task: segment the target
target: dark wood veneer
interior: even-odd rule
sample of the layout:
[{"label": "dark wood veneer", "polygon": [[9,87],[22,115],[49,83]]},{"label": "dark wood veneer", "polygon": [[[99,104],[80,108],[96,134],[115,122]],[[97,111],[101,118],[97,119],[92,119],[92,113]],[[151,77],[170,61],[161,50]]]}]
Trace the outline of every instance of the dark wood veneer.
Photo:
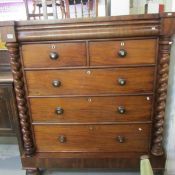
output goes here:
[{"label": "dark wood veneer", "polygon": [[[63,98],[42,98],[42,100],[39,98],[30,98],[32,118],[34,122],[48,122],[46,121],[55,122],[65,123],[84,122],[90,122],[88,123],[95,122],[120,122],[143,121],[147,121],[151,120],[151,109],[153,97],[149,95],[145,96],[136,96],[104,97],[77,97],[69,98],[71,97]],[[56,113],[56,107],[60,107],[65,111],[60,115]],[[125,112],[121,115],[118,109],[121,105],[125,108]]]},{"label": "dark wood veneer", "polygon": [[[154,64],[156,59],[155,54],[156,56],[156,51],[157,43],[156,39],[147,39],[145,40],[131,40],[111,41],[103,41],[89,42],[90,58],[90,64],[93,65],[120,65],[145,64]],[[118,56],[120,50],[125,50],[127,53],[127,55],[123,57]],[[145,50],[149,50],[149,52],[145,52]]]},{"label": "dark wood veneer", "polygon": [[[51,125],[40,125],[34,126],[35,137],[36,141],[37,152],[121,152],[125,153],[128,152],[148,152],[149,148],[148,144],[150,137],[150,124],[125,125],[92,125],[56,125],[55,126]],[[65,141],[64,139],[61,143],[60,136],[65,137]]]},{"label": "dark wood veneer", "polygon": [[[62,43],[56,44],[58,43],[42,44],[34,44],[26,45],[22,46],[22,50],[24,63],[24,67],[28,68],[43,67],[53,67],[72,66],[85,66],[86,64],[86,49],[85,42],[79,42],[73,43],[69,42],[71,43]],[[50,56],[51,53],[57,53],[58,57],[59,58],[53,59],[51,59]]]},{"label": "dark wood veneer", "polygon": [[[149,67],[143,68],[136,67],[138,68],[119,68],[97,69],[91,69],[69,70],[61,70],[53,71],[55,70],[41,71],[26,71],[26,78],[28,87],[29,95],[39,96],[48,95],[78,95],[82,94],[89,95],[99,94],[130,93],[136,93],[153,92],[153,87],[155,67]],[[121,78],[126,80],[126,85],[123,86],[119,85],[118,80]],[[53,87],[52,82],[55,80],[60,81],[61,85],[58,87]],[[45,81],[40,81],[42,76],[42,79]],[[142,76],[142,79],[139,77]]]}]

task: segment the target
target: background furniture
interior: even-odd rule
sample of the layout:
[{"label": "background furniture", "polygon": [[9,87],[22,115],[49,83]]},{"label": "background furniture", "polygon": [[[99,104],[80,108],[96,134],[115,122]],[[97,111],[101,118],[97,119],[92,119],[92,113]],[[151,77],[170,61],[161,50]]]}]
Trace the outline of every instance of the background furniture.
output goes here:
[{"label": "background furniture", "polygon": [[[52,15],[54,14],[54,17],[57,18],[57,8],[60,7],[61,13],[62,18],[65,18],[66,17],[65,4],[64,0],[59,0],[55,1],[49,0],[44,1],[47,2],[43,5],[42,1],[40,0],[33,0],[33,12],[30,16],[30,14],[27,14],[27,15],[30,20],[30,17],[34,17],[34,20],[36,16],[38,16],[40,17],[38,18],[40,18],[42,14],[41,13],[41,8],[44,7],[45,7],[45,9],[43,8],[45,10],[47,10],[47,7],[52,7],[54,12],[55,13],[50,14],[46,14],[48,15]],[[37,15],[36,13],[36,7],[40,8],[39,9],[39,14]]]},{"label": "background furniture", "polygon": [[9,60],[9,56],[7,50],[0,50],[0,91],[0,136],[15,136],[14,119],[18,117],[16,117],[16,108],[14,95],[13,86],[13,79],[12,74],[10,69]]},{"label": "background furniture", "polygon": [[[52,19],[58,19],[60,18],[59,9],[56,7],[60,7],[61,13],[61,19],[68,18],[72,17],[71,16],[70,11],[70,5],[73,6],[74,12],[74,18],[78,18],[78,11],[80,11],[81,15],[79,15],[83,18],[92,16],[92,12],[95,11],[95,16],[98,16],[98,0],[41,0],[33,0],[33,9],[31,14],[29,7],[29,2],[28,0],[24,0],[26,8],[27,18],[28,20],[33,19],[41,19],[41,17],[45,19],[51,19],[50,17],[54,17]],[[107,11],[109,10],[108,3],[109,0],[105,0],[106,11],[106,15],[108,15],[109,12]],[[36,13],[36,7],[40,8],[39,9],[38,13]]]},{"label": "background furniture", "polygon": [[39,168],[104,168],[135,169],[139,168],[140,156],[144,154],[149,154],[154,171],[160,171],[164,169],[165,161],[165,156],[163,146],[164,116],[165,110],[168,79],[169,57],[169,51],[171,44],[171,37],[175,32],[175,13],[163,13],[165,14],[143,15],[116,17],[110,17],[82,20],[54,21],[36,21],[6,22],[0,24],[0,29],[5,36],[10,33],[13,34],[13,38],[3,38],[7,41],[7,45],[11,58],[11,63],[13,71],[20,127],[19,130],[21,134],[21,156],[23,167],[27,169],[27,174],[39,174]]}]

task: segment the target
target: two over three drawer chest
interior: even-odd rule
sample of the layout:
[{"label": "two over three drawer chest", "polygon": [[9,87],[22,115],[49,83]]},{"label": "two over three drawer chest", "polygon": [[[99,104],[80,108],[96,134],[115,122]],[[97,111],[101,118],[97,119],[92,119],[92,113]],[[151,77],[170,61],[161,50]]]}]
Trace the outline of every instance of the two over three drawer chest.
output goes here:
[{"label": "two over three drawer chest", "polygon": [[20,146],[22,163],[28,174],[40,174],[39,169],[64,168],[105,168],[128,169],[139,169],[140,156],[145,155],[149,156],[154,170],[159,171],[163,170],[166,157],[163,148],[163,134],[166,99],[168,80],[168,69],[171,38],[175,31],[175,14],[171,13],[162,14],[112,17],[79,20],[45,21],[7,22],[1,24],[0,30],[4,34],[11,59],[11,63],[14,79],[17,105],[18,109],[18,134]]}]

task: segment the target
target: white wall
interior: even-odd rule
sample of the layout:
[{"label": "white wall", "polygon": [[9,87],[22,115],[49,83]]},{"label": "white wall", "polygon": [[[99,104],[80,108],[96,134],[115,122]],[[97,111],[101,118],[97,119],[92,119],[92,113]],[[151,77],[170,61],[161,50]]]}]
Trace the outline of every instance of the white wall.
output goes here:
[{"label": "white wall", "polygon": [[7,0],[6,4],[5,1],[0,0],[0,21],[15,20],[26,20],[26,12],[24,4],[22,0],[18,0],[18,1],[16,0],[16,4],[12,2],[15,0],[11,1]]},{"label": "white wall", "polygon": [[[171,53],[170,70],[169,79],[168,90],[167,105],[166,109],[165,126],[165,140],[164,140],[166,152],[167,153],[166,170],[165,174],[168,175],[174,175],[175,173],[175,37],[174,35],[173,40],[174,44],[172,46]],[[166,5],[164,10],[168,12],[175,11],[175,0],[165,0]]]},{"label": "white wall", "polygon": [[133,0],[133,8],[130,9],[130,13],[133,14],[143,14],[144,12],[144,6],[146,2],[146,0]]},{"label": "white wall", "polygon": [[166,5],[165,11],[168,11],[166,12],[170,11],[174,11],[175,13],[175,0],[164,0]]},{"label": "white wall", "polygon": [[174,11],[175,13],[175,0],[173,0],[172,5],[172,11]]},{"label": "white wall", "polygon": [[[143,14],[144,12],[144,7],[147,1],[148,0],[133,0],[134,2],[134,8],[131,9],[131,14]],[[175,13],[175,0],[154,0],[154,2],[164,3],[165,5],[165,11],[168,12],[174,11]]]},{"label": "white wall", "polygon": [[175,173],[175,35],[173,39],[174,43],[172,46],[171,53],[170,70],[169,79],[168,90],[167,105],[166,109],[165,126],[165,146],[167,154],[166,173],[166,175],[174,175]]},{"label": "white wall", "polygon": [[111,16],[116,16],[125,15],[129,15],[130,11],[130,0],[124,0],[120,1],[120,4],[119,2],[115,0],[111,0]]}]

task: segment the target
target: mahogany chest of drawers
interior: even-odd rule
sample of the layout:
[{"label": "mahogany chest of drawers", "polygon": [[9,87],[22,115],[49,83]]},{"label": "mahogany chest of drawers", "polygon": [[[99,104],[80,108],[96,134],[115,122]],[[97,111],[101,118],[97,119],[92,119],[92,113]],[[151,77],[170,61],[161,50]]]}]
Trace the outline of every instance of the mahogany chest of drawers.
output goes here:
[{"label": "mahogany chest of drawers", "polygon": [[1,31],[6,33],[7,46],[11,57],[11,62],[15,84],[16,97],[18,109],[18,117],[20,125],[19,130],[19,136],[21,143],[21,156],[23,167],[27,170],[27,174],[39,174],[38,169],[49,168],[99,168],[138,169],[139,165],[140,156],[145,155],[149,155],[154,170],[161,170],[164,168],[165,158],[163,147],[163,133],[164,117],[168,79],[169,50],[171,43],[171,37],[175,31],[175,14],[171,13],[162,14],[99,18],[95,19],[51,21],[18,22],[4,23],[5,27],[1,26]]}]

